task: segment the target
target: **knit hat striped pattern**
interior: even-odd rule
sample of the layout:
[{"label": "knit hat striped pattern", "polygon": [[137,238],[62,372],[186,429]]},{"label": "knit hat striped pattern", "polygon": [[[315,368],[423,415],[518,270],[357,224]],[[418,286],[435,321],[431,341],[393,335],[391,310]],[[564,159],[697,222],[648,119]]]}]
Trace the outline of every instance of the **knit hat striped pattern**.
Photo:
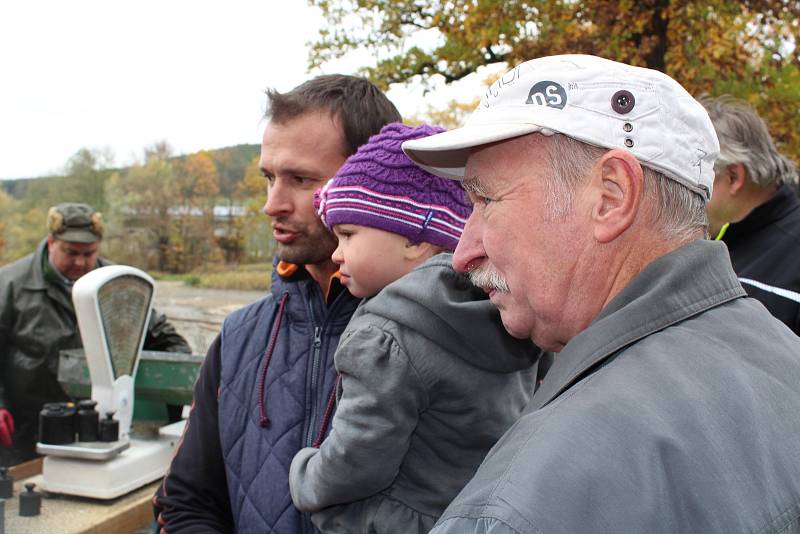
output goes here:
[{"label": "knit hat striped pattern", "polygon": [[387,125],[349,158],[332,179],[314,195],[318,215],[329,229],[338,224],[351,224],[372,227],[404,236],[414,243],[426,242],[451,250],[455,249],[472,208],[459,182],[437,177],[416,166],[401,150],[401,144],[406,140],[422,138],[442,132],[442,128],[427,125],[409,126],[398,122]]}]

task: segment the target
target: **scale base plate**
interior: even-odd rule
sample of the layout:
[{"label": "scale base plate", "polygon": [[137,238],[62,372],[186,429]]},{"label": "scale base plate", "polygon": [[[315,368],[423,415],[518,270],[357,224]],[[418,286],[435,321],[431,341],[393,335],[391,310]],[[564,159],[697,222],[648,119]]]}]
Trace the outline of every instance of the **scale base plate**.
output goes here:
[{"label": "scale base plate", "polygon": [[46,456],[43,461],[43,486],[46,491],[101,499],[113,499],[149,483],[163,476],[171,460],[176,439],[162,439],[156,440],[147,440],[131,439],[128,448],[107,461],[102,461],[54,456]]},{"label": "scale base plate", "polygon": [[36,446],[37,454],[100,461],[108,460],[125,450],[130,446],[130,441],[126,439],[112,442],[77,442],[70,444],[62,445],[46,444],[38,442]]}]

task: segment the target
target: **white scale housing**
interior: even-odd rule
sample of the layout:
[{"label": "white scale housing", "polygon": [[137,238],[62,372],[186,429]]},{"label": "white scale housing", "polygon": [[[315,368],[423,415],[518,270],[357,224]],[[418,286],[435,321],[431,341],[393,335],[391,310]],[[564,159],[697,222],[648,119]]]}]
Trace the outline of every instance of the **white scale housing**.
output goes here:
[{"label": "white scale housing", "polygon": [[114,265],[92,270],[74,283],[72,295],[92,385],[91,395],[102,420],[110,411],[119,422],[119,442],[82,442],[66,445],[37,444],[37,451],[46,455],[43,465],[43,486],[47,491],[105,499],[115,498],[163,476],[171,459],[174,446],[183,431],[184,421],[160,428],[158,440],[142,440],[129,437],[134,405],[134,382],[151,312],[155,286],[152,278],[141,270],[128,266]]}]

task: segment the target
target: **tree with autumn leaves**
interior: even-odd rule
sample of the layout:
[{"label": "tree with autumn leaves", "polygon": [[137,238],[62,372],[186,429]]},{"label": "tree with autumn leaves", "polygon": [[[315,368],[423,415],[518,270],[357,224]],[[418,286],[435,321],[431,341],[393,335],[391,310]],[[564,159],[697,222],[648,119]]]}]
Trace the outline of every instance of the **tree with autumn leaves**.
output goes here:
[{"label": "tree with autumn leaves", "polygon": [[220,191],[219,182],[219,174],[215,163],[208,151],[199,151],[173,163],[174,174],[177,184],[179,206],[173,206],[173,210],[178,210],[172,217],[176,235],[173,241],[176,267],[179,272],[185,272],[219,255],[214,236],[214,207]]},{"label": "tree with autumn leaves", "polygon": [[[774,0],[711,0],[692,2],[672,0],[470,0],[309,0],[320,9],[329,23],[311,50],[310,60],[312,67],[359,49],[372,51],[378,62],[361,72],[383,87],[419,76],[425,79],[439,74],[448,83],[465,77],[484,65],[503,62],[511,66],[538,56],[567,53],[585,53],[664,71],[694,94],[731,94],[752,104],[770,125],[770,131],[788,155],[800,162],[800,55],[797,48],[800,34],[800,1]],[[415,44],[422,41],[436,43],[427,47]]]}]

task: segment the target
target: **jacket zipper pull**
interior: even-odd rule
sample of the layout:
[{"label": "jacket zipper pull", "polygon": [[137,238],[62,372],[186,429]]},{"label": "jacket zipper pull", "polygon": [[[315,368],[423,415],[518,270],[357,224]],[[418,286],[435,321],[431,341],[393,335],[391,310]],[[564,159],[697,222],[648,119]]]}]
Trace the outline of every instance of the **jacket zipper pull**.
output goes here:
[{"label": "jacket zipper pull", "polygon": [[317,326],[314,330],[314,338],[313,345],[314,343],[314,348],[319,348],[321,345],[321,328]]}]

